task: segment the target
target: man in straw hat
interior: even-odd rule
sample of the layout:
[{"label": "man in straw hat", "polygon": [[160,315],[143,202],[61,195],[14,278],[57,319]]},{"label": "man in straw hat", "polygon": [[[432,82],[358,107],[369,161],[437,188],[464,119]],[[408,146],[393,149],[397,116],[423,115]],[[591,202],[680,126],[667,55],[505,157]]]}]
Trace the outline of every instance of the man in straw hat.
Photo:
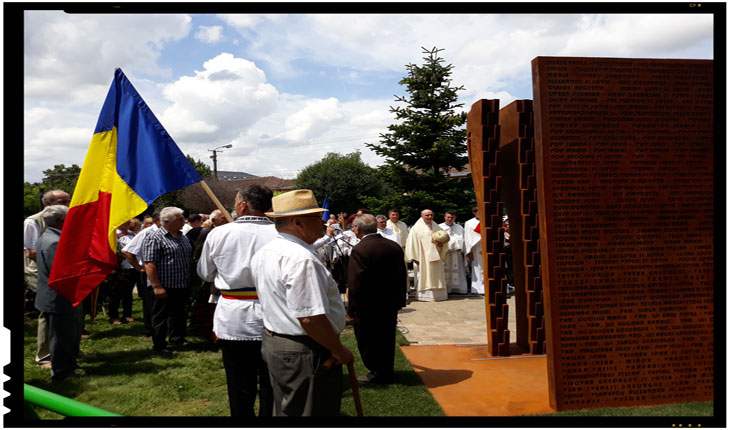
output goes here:
[{"label": "man in straw hat", "polygon": [[[274,416],[339,416],[342,394],[342,364],[354,362],[353,353],[340,342],[339,335],[345,326],[345,311],[336,282],[318,258],[311,244],[322,236],[321,213],[326,210],[319,207],[311,190],[295,190],[272,198],[273,211],[265,214],[275,221],[278,237],[263,246],[254,256],[251,263],[254,281],[262,308],[264,327],[262,354],[269,367],[274,397]],[[334,358],[334,365],[327,366],[329,358]]]}]

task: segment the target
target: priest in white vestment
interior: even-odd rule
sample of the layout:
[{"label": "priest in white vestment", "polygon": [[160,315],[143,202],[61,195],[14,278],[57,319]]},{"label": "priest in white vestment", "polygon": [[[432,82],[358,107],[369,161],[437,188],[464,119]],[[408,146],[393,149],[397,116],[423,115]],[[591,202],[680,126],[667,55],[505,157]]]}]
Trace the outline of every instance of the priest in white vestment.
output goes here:
[{"label": "priest in white vestment", "polygon": [[448,299],[446,288],[443,260],[446,254],[447,248],[446,244],[438,245],[431,239],[434,232],[442,230],[433,220],[433,211],[426,209],[421,212],[421,217],[411,229],[407,238],[405,254],[406,261],[413,261],[416,280],[416,298],[420,301],[442,301]]},{"label": "priest in white vestment", "polygon": [[408,227],[404,222],[399,220],[400,216],[400,212],[396,209],[390,209],[388,214],[388,218],[389,218],[386,222],[386,227],[392,230],[398,234],[400,239],[400,243],[403,248],[405,248],[409,231]]},{"label": "priest in white vestment", "polygon": [[446,211],[444,218],[445,222],[438,225],[449,234],[450,238],[448,243],[446,256],[444,260],[444,269],[447,288],[447,293],[467,294],[468,288],[466,278],[466,270],[464,260],[465,249],[464,232],[464,228],[456,223],[456,213],[452,211]]},{"label": "priest in white vestment", "polygon": [[464,229],[465,251],[471,267],[471,292],[480,294],[484,294],[484,276],[481,243],[481,233],[473,231],[479,226],[478,207],[474,207],[472,211],[475,217],[465,222]]}]

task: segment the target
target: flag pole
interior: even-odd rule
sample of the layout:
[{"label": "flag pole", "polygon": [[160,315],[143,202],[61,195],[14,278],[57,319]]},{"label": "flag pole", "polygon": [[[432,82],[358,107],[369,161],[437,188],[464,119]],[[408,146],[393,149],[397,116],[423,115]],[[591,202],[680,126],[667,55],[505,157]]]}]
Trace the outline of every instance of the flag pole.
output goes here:
[{"label": "flag pole", "polygon": [[228,222],[234,222],[230,214],[223,206],[210,188],[204,180],[202,180],[199,182],[204,190],[213,201],[216,205],[221,211]]}]

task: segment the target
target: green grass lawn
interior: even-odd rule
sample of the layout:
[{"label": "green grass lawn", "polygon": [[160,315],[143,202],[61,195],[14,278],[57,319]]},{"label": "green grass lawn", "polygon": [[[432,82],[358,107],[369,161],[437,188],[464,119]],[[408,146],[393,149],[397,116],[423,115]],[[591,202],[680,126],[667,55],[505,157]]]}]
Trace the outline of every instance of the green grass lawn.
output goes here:
[{"label": "green grass lawn", "polygon": [[[111,325],[106,316],[99,314],[92,327],[87,316],[87,329],[92,332],[92,336],[81,341],[81,350],[97,357],[79,361],[87,376],[83,378],[51,383],[50,370],[41,368],[35,364],[36,336],[36,320],[24,333],[24,382],[31,385],[125,416],[229,416],[226,382],[220,353],[206,349],[205,341],[190,329],[188,339],[190,345],[183,350],[176,350],[174,358],[162,358],[152,353],[152,342],[144,337],[140,300],[135,296],[133,316],[137,321],[120,325]],[[368,386],[360,384],[359,392],[365,416],[444,416],[443,412],[401,351],[397,348],[395,367],[398,383],[390,386]],[[343,387],[342,416],[357,416],[347,373],[346,366],[343,371]],[[358,377],[367,373],[360,358],[352,330],[348,326],[341,339],[353,352],[356,358],[355,370]],[[50,411],[37,409],[38,415],[43,419],[59,419],[64,417]],[[398,333],[398,341],[406,345],[406,340]]]},{"label": "green grass lawn", "polygon": [[[140,299],[135,296],[133,316],[136,322],[112,326],[101,313],[92,327],[87,318],[87,327],[92,333],[91,337],[81,340],[81,349],[86,353],[96,354],[95,358],[79,361],[87,376],[83,378],[51,383],[50,370],[38,367],[34,360],[36,345],[36,320],[30,328],[24,328],[24,382],[93,406],[126,416],[150,417],[154,416],[219,417],[229,416],[226,382],[220,352],[211,351],[202,337],[196,336],[193,330],[189,330],[188,340],[191,344],[183,350],[176,350],[174,358],[162,358],[152,352],[152,342],[144,337]],[[359,391],[365,417],[431,417],[446,416],[398,347],[395,362],[397,383],[387,386],[360,384]],[[646,407],[591,409],[548,414],[539,417],[629,417],[714,416],[713,402],[691,403]],[[343,370],[343,395],[341,415],[355,417],[356,412],[346,367]],[[355,369],[358,376],[365,375],[367,370],[362,363],[352,329],[348,327],[342,335],[342,341],[356,355]],[[36,409],[41,419],[62,419],[61,415],[42,409]],[[408,345],[407,341],[398,331],[396,341],[401,345]]]}]

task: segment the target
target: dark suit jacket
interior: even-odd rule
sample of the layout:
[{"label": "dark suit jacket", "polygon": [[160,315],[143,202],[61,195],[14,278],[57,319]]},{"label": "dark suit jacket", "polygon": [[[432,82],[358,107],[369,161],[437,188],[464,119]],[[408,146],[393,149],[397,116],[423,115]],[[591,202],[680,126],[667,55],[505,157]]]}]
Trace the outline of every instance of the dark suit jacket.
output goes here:
[{"label": "dark suit jacket", "polygon": [[48,227],[41,236],[38,241],[36,247],[37,251],[38,281],[35,302],[36,309],[42,312],[60,314],[69,314],[74,312],[74,307],[66,298],[54,289],[48,286],[48,282],[52,266],[60,237],[61,231],[51,227]]},{"label": "dark suit jacket", "polygon": [[377,314],[382,309],[398,310],[405,306],[407,273],[404,261],[404,255],[401,245],[376,233],[363,238],[352,250],[349,261],[348,274],[348,314],[352,317]]}]

